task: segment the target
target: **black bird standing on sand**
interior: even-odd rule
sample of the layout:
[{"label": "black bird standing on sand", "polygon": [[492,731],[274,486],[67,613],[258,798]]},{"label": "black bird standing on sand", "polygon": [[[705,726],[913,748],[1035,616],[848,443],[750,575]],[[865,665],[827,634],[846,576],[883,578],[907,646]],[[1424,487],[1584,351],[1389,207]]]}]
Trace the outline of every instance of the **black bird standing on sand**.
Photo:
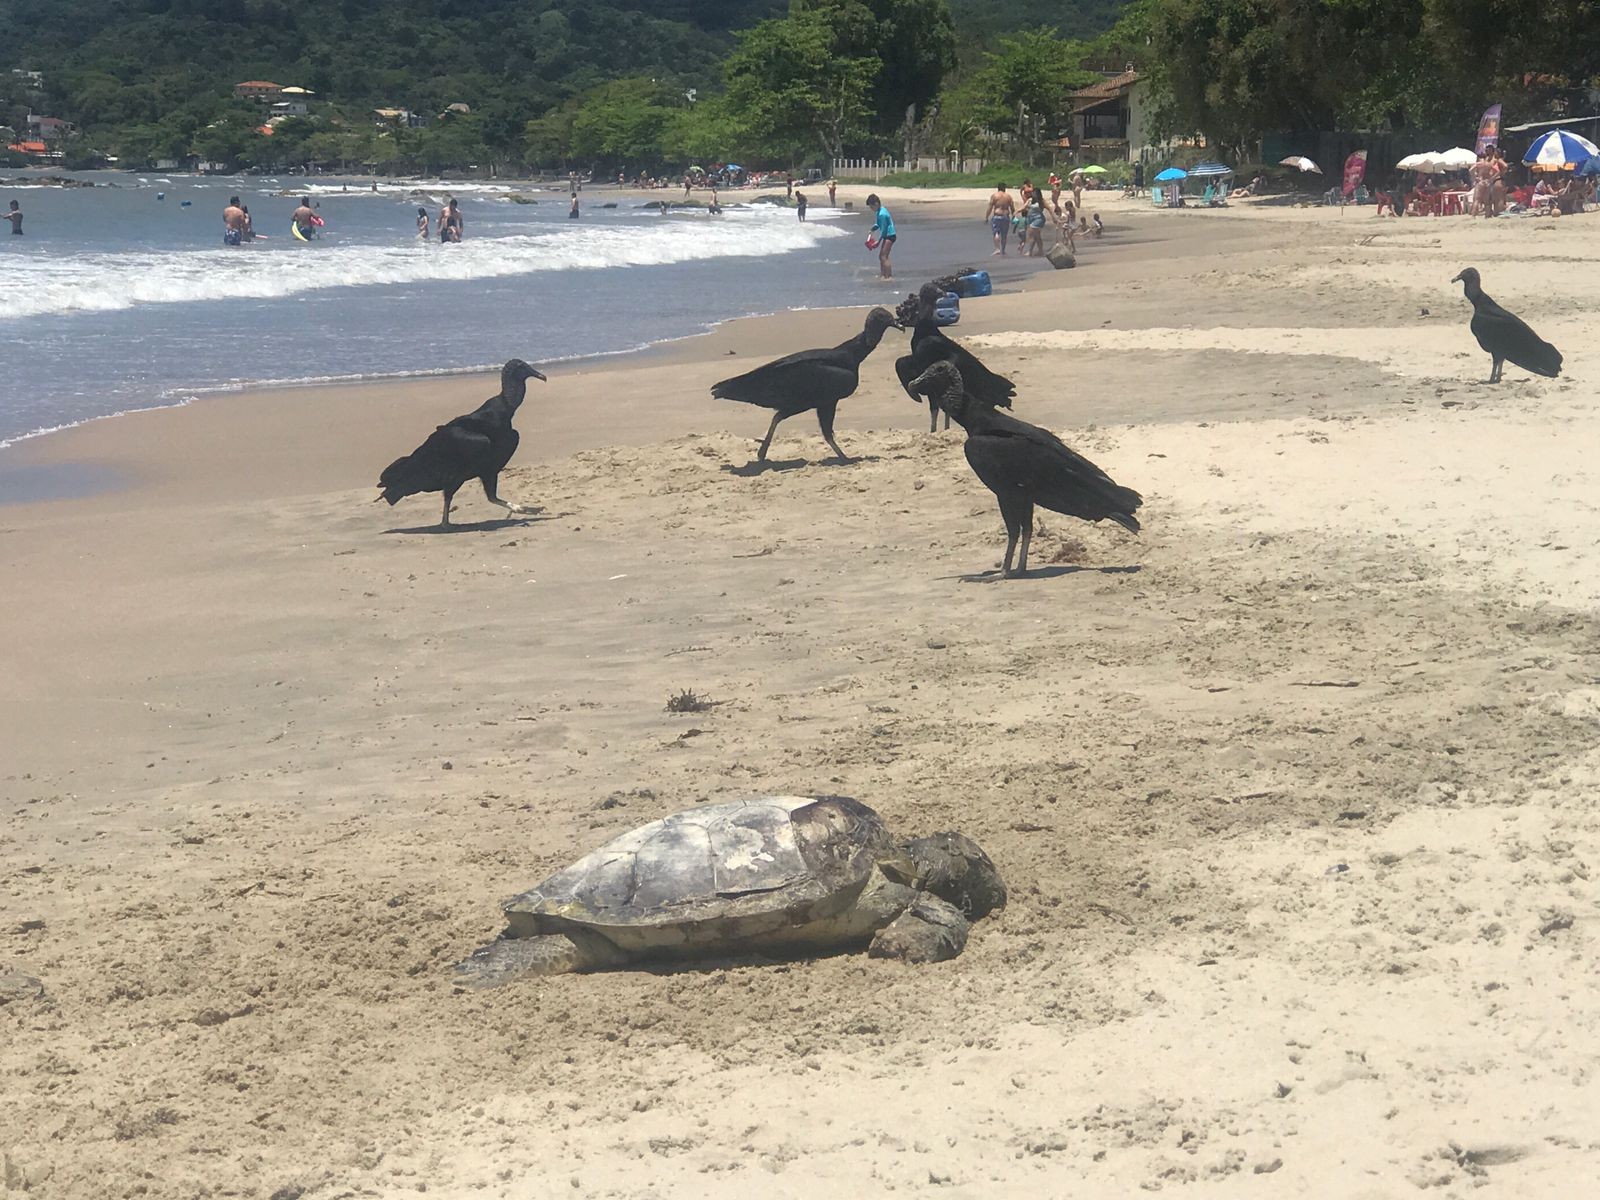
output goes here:
[{"label": "black bird standing on sand", "polygon": [[[1016,389],[1010,380],[989,370],[969,351],[947,336],[935,322],[935,311],[943,290],[938,283],[923,284],[916,298],[909,298],[897,311],[903,320],[914,322],[909,354],[896,360],[895,369],[903,387],[913,399],[919,399],[911,388],[911,382],[938,361],[949,362],[958,369],[971,401],[984,406],[1009,408]],[[930,433],[936,429],[939,410],[938,404],[930,402]],[[950,415],[945,412],[945,428],[949,429]]]},{"label": "black bird standing on sand", "polygon": [[1020,534],[1021,546],[1016,575],[1025,574],[1035,505],[1092,522],[1110,520],[1135,534],[1141,526],[1134,514],[1143,501],[1139,493],[1115,483],[1105,472],[1066,446],[1051,433],[971,400],[958,370],[947,362],[936,363],[910,383],[909,389],[941,407],[966,429],[965,455],[976,475],[996,496],[1008,534],[1002,575],[1013,578],[1012,559]]},{"label": "black bird standing on sand", "polygon": [[380,498],[393,505],[406,496],[429,492],[443,492],[443,512],[440,528],[449,528],[452,498],[458,489],[473,478],[481,481],[488,502],[518,514],[529,511],[497,497],[497,479],[519,445],[519,435],[512,426],[512,418],[525,396],[527,379],[546,380],[544,374],[520,359],[512,359],[502,368],[500,392],[474,411],[438,427],[416,451],[391,463],[383,472],[377,486],[384,490]]},{"label": "black bird standing on sand", "polygon": [[841,461],[851,461],[834,440],[833,427],[837,403],[858,389],[860,365],[877,346],[886,330],[896,324],[894,315],[880,306],[869,311],[862,332],[835,348],[807,350],[774,361],[713,385],[713,397],[738,401],[776,410],[756,459],[764,462],[777,426],[783,419],[815,408],[823,437]]},{"label": "black bird standing on sand", "polygon": [[1463,282],[1465,295],[1475,308],[1470,328],[1483,350],[1492,356],[1490,383],[1500,383],[1504,364],[1507,360],[1531,373],[1547,377],[1559,377],[1563,359],[1558,349],[1540,338],[1520,319],[1500,306],[1481,289],[1479,271],[1469,267],[1462,270],[1451,282]]}]

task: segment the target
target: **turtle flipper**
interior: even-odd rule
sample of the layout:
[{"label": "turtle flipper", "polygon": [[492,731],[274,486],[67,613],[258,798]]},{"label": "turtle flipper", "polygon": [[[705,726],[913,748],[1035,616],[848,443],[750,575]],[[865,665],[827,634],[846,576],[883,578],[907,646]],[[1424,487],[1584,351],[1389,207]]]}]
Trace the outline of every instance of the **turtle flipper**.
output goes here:
[{"label": "turtle flipper", "polygon": [[935,896],[920,893],[906,910],[890,924],[878,932],[868,947],[868,957],[892,958],[909,963],[940,962],[956,957],[964,948],[970,926],[966,918],[953,905]]},{"label": "turtle flipper", "polygon": [[479,989],[499,986],[522,978],[591,970],[615,964],[621,957],[614,952],[608,954],[593,946],[582,945],[564,934],[542,934],[518,938],[503,937],[476,950],[456,967],[455,982],[460,986]]}]

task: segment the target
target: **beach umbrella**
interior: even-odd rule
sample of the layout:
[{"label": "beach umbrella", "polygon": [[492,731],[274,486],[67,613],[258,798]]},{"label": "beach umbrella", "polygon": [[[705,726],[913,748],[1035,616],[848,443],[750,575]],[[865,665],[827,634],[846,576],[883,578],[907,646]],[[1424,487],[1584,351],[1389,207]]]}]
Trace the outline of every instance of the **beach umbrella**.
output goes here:
[{"label": "beach umbrella", "polygon": [[1188,169],[1187,176],[1198,178],[1212,178],[1234,174],[1233,169],[1222,163],[1212,161],[1199,164]]},{"label": "beach umbrella", "polygon": [[1593,176],[1600,175],[1600,154],[1586,159],[1575,171],[1576,176]]},{"label": "beach umbrella", "polygon": [[1074,172],[1079,174],[1092,175],[1103,174],[1107,173],[1106,168],[1097,164],[1082,168]]},{"label": "beach umbrella", "polygon": [[727,170],[736,172],[741,171],[745,168],[737,164],[729,163],[725,165]]},{"label": "beach umbrella", "polygon": [[1446,170],[1464,170],[1472,167],[1478,162],[1478,157],[1474,151],[1458,147],[1445,151],[1437,156],[1437,160]]},{"label": "beach umbrella", "polygon": [[1554,130],[1538,137],[1529,148],[1522,161],[1533,169],[1545,171],[1572,170],[1582,166],[1588,159],[1600,154],[1600,148],[1588,140],[1576,134],[1558,130]]},{"label": "beach umbrella", "polygon": [[1433,152],[1417,152],[1402,158],[1396,165],[1397,169],[1427,173],[1439,173],[1442,169],[1438,163],[1438,156]]},{"label": "beach umbrella", "polygon": [[1155,182],[1161,183],[1178,181],[1186,178],[1188,173],[1181,169],[1174,167],[1170,167],[1157,174],[1154,178]]},{"label": "beach umbrella", "polygon": [[1294,167],[1303,172],[1322,173],[1321,168],[1312,160],[1303,156],[1291,156],[1279,161],[1281,165]]}]

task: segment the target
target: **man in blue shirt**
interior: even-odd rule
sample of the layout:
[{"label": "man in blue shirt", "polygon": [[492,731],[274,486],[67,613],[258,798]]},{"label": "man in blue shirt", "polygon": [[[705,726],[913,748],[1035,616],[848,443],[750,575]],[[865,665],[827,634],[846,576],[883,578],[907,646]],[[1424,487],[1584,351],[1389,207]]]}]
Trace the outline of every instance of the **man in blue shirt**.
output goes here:
[{"label": "man in blue shirt", "polygon": [[897,236],[895,225],[889,212],[875,193],[866,198],[866,205],[875,215],[874,232],[878,247],[881,277],[886,279],[893,278],[890,263],[890,254]]}]

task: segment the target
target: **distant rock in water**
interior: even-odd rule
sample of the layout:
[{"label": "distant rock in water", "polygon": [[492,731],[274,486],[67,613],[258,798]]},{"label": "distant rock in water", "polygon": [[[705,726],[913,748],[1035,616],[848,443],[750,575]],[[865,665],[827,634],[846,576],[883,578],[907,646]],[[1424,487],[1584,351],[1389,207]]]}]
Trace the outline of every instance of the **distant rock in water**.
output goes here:
[{"label": "distant rock in water", "polygon": [[520,193],[510,193],[505,197],[509,202],[521,205],[536,205],[541,202],[537,199],[529,197]]},{"label": "distant rock in water", "polygon": [[73,188],[90,188],[98,186],[117,187],[114,183],[101,185],[94,182],[63,176],[50,175],[33,178],[0,179],[0,186],[11,188],[16,187],[50,187]]}]

